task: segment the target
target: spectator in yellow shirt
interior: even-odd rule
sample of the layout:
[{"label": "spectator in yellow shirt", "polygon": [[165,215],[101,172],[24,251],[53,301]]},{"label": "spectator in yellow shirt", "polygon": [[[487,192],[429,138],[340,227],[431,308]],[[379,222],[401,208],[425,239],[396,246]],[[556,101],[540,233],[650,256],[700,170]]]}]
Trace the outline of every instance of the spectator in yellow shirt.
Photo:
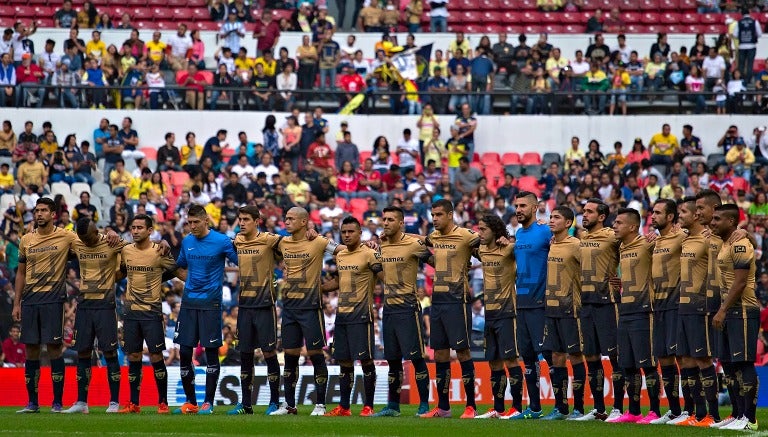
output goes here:
[{"label": "spectator in yellow shirt", "polygon": [[132,180],[129,186],[127,198],[128,202],[134,204],[138,202],[141,193],[147,193],[153,190],[152,180],[151,182],[152,171],[148,168],[144,168],[141,173],[141,177],[132,179]]},{"label": "spectator in yellow shirt", "polygon": [[15,180],[13,174],[9,172],[9,164],[5,163],[0,164],[0,194],[12,193],[15,184]]},{"label": "spectator in yellow shirt", "polygon": [[54,132],[49,130],[45,133],[44,138],[39,144],[41,152],[41,157],[44,159],[50,156],[60,148],[55,137]]},{"label": "spectator in yellow shirt", "polygon": [[570,166],[574,161],[578,161],[583,167],[586,163],[586,155],[584,151],[579,149],[580,143],[580,139],[574,135],[571,140],[571,147],[565,152],[564,157],[564,169],[566,172],[570,170]]},{"label": "spectator in yellow shirt", "polygon": [[214,226],[214,227],[218,227],[221,219],[222,213],[221,209],[222,207],[222,202],[220,198],[216,197],[217,198],[212,199],[212,202],[207,204],[204,208],[208,214],[210,219]]},{"label": "spectator in yellow shirt", "polygon": [[109,179],[113,194],[116,195],[124,194],[132,184],[133,178],[129,172],[125,170],[125,162],[121,159],[115,163],[114,169],[110,171]]},{"label": "spectator in yellow shirt", "polygon": [[678,153],[680,148],[678,140],[675,135],[671,133],[671,129],[670,125],[665,123],[662,127],[662,131],[653,135],[648,146],[650,150],[650,160],[652,165],[664,165],[668,167],[672,165],[674,156]]},{"label": "spectator in yellow shirt", "polygon": [[165,53],[167,46],[164,42],[160,41],[161,33],[156,30],[153,34],[153,39],[145,44],[145,51],[144,58],[150,60],[154,63],[161,65],[161,69],[165,69]]},{"label": "spectator in yellow shirt", "polygon": [[728,152],[725,157],[726,161],[733,169],[735,175],[743,178],[747,181],[750,181],[751,173],[751,166],[755,161],[755,157],[752,151],[746,147],[745,141],[740,137],[738,137],[735,142],[734,146]]},{"label": "spectator in yellow shirt", "polygon": [[87,42],[85,56],[87,57],[94,58],[101,63],[101,60],[107,50],[107,47],[104,41],[101,40],[101,32],[95,29],[92,33],[92,39]]},{"label": "spectator in yellow shirt", "polygon": [[626,102],[627,98],[627,87],[631,84],[631,79],[628,72],[626,70],[626,66],[623,61],[618,61],[617,68],[612,78],[612,93],[609,108],[609,115],[613,115],[617,101],[617,99],[621,106],[622,115],[627,115],[627,106]]},{"label": "spectator in yellow shirt", "polygon": [[42,192],[43,188],[47,183],[47,171],[45,165],[37,159],[37,155],[32,150],[26,154],[26,160],[17,168],[17,176],[19,184],[25,192],[30,185],[34,185],[38,187],[38,191]]},{"label": "spectator in yellow shirt", "polygon": [[277,63],[275,59],[271,49],[264,51],[263,56],[259,57],[254,60],[253,67],[255,71],[257,65],[261,64],[264,70],[264,74],[269,77],[274,77],[277,73]]}]

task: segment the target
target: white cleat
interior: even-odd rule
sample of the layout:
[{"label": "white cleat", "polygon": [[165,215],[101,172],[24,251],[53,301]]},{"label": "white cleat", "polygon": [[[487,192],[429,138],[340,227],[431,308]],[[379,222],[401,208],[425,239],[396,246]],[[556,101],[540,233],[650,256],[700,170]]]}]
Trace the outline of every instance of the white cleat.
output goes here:
[{"label": "white cleat", "polygon": [[623,414],[619,409],[613,408],[604,422],[611,423],[620,418]]},{"label": "white cleat", "polygon": [[481,415],[479,415],[475,416],[475,419],[499,419],[500,417],[500,413],[494,409],[490,409],[489,411]]},{"label": "white cleat", "polygon": [[677,424],[685,421],[690,417],[688,412],[684,410],[681,413],[681,415],[674,419],[667,422],[665,423],[668,425],[677,425]]},{"label": "white cleat", "polygon": [[79,401],[74,404],[69,409],[62,411],[62,413],[69,414],[80,413],[85,414],[89,414],[89,409],[87,403]]},{"label": "white cleat", "polygon": [[574,421],[586,421],[605,420],[600,417],[600,415],[607,420],[606,415],[605,413],[600,413],[595,409],[593,409],[593,410],[579,418],[571,419]]},{"label": "white cleat", "polygon": [[310,415],[311,416],[325,416],[326,412],[326,409],[324,404],[316,404],[313,410]]},{"label": "white cleat", "polygon": [[106,413],[118,413],[120,409],[120,407],[119,403],[115,402],[110,402],[110,403],[106,411]]},{"label": "white cleat", "polygon": [[286,404],[288,403],[283,402],[279,408],[270,414],[270,416],[296,415],[297,415],[297,410],[295,407],[291,407]]},{"label": "white cleat", "polygon": [[673,415],[671,411],[667,411],[665,414],[658,418],[651,421],[650,420],[650,424],[657,425],[666,424],[671,421],[676,419],[682,416],[677,416]]},{"label": "white cleat", "polygon": [[721,427],[720,429],[727,430],[744,430],[748,429],[749,423],[748,419],[746,417],[742,416],[729,424]]},{"label": "white cleat", "polygon": [[737,419],[731,416],[730,416],[718,422],[715,423],[711,425],[710,424],[710,428],[723,428],[729,425],[735,421]]}]

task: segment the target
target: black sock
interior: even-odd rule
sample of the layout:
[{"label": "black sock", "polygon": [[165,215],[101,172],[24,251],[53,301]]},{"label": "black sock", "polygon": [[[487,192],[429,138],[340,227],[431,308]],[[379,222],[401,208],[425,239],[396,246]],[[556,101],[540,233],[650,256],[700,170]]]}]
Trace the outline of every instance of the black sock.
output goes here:
[{"label": "black sock", "polygon": [[401,360],[388,360],[389,367],[388,376],[388,407],[392,409],[396,409],[399,411],[401,388],[403,377],[403,368]]},{"label": "black sock", "polygon": [[77,398],[78,402],[82,402],[87,403],[88,397],[88,392],[91,376],[91,360],[89,356],[88,358],[79,358],[77,366],[78,397]]},{"label": "black sock", "polygon": [[640,404],[640,393],[642,384],[642,380],[640,370],[635,368],[628,368],[623,371],[626,379],[626,393],[629,400],[629,413],[635,415],[641,415]]},{"label": "black sock", "polygon": [[540,367],[537,357],[524,358],[525,370],[525,381],[529,399],[529,408],[534,411],[541,411],[540,394],[539,381]]},{"label": "black sock", "polygon": [[679,416],[681,413],[679,398],[680,377],[676,364],[661,367],[664,390],[666,395],[670,410],[674,416]]},{"label": "black sock", "polygon": [[218,357],[218,348],[205,348],[205,351],[207,363],[206,372],[205,395],[204,403],[214,404],[214,400],[220,374],[220,363]]},{"label": "black sock", "polygon": [[555,399],[555,408],[559,410],[563,414],[568,414],[567,394],[568,382],[568,375],[566,367],[553,367],[552,375],[551,379],[554,397]]},{"label": "black sock", "polygon": [[617,357],[610,357],[610,360],[612,368],[612,384],[613,388],[614,404],[613,408],[623,412],[623,403],[625,395],[626,377],[623,370],[618,365]]},{"label": "black sock", "polygon": [[692,372],[694,371],[698,372],[698,368],[690,368],[680,367],[680,378],[681,392],[684,400],[684,404],[682,410],[688,413],[690,417],[693,414],[695,404],[693,390],[693,381]]},{"label": "black sock", "polygon": [[[699,420],[703,419],[707,414],[707,406],[704,395],[703,390],[701,377],[698,366],[694,368],[682,369],[683,370],[687,370],[688,385],[695,409],[695,417]],[[690,410],[689,415],[693,414]]]},{"label": "black sock", "polygon": [[376,382],[376,371],[375,364],[371,363],[372,364],[364,365],[362,366],[364,387],[365,392],[364,405],[373,408],[374,402],[374,398]]},{"label": "black sock", "polygon": [[316,354],[309,356],[314,368],[314,380],[316,388],[316,404],[326,404],[326,396],[328,376],[328,371],[324,355],[322,354]]},{"label": "black sock", "polygon": [[734,363],[722,363],[726,387],[731,401],[731,405],[732,409],[731,416],[735,418],[740,418],[742,413],[740,409],[738,381],[736,379],[734,367]]},{"label": "black sock", "polygon": [[506,387],[507,383],[506,378],[506,372],[502,369],[500,370],[491,370],[490,380],[493,398],[493,402],[494,410],[500,413],[504,412],[504,400],[506,392]]},{"label": "black sock", "polygon": [[283,376],[285,399],[286,402],[289,407],[296,407],[296,397],[295,393],[298,376],[298,368],[299,356],[295,355],[285,354],[285,364],[283,372]]},{"label": "black sock", "polygon": [[140,390],[142,378],[142,361],[129,361],[129,368],[128,372],[130,392],[130,402],[136,405],[139,405],[140,395]]},{"label": "black sock", "polygon": [[710,365],[710,366],[700,370],[701,374],[701,384],[707,404],[709,414],[717,421],[720,421],[718,397],[719,397],[719,390],[717,374],[714,365]]},{"label": "black sock", "polygon": [[339,404],[342,408],[346,409],[350,409],[350,400],[352,389],[353,380],[354,374],[354,367],[349,367],[341,366],[339,372],[340,396],[340,400]]},{"label": "black sock", "polygon": [[[573,377],[572,385],[574,404],[574,411],[578,410],[579,412],[584,413],[584,391],[586,376],[586,367],[584,361],[582,361],[572,365]],[[567,390],[566,392],[566,400],[567,398]],[[567,383],[567,376],[566,381]]]},{"label": "black sock", "polygon": [[430,387],[430,380],[427,365],[423,358],[419,358],[411,361],[414,368],[417,388],[419,395],[420,403],[429,403]]},{"label": "black sock", "polygon": [[[270,403],[275,404],[279,404],[279,394],[280,372],[280,367],[278,359],[276,355],[264,359],[267,367],[267,375],[270,392]],[[251,389],[253,386],[253,382],[251,382]],[[251,374],[253,374],[253,369],[251,369]]]},{"label": "black sock", "polygon": [[241,365],[241,371],[240,375],[242,398],[241,403],[244,407],[248,407],[252,406],[252,396],[254,380],[254,352],[244,352],[240,351]]},{"label": "black sock", "polygon": [[168,377],[165,363],[162,359],[152,363],[152,365],[154,372],[154,376],[158,392],[158,404],[167,404],[168,402],[167,398],[168,388]]},{"label": "black sock", "polygon": [[436,382],[438,398],[438,407],[443,410],[450,410],[449,395],[449,390],[451,382],[451,375],[450,362],[436,362]]},{"label": "black sock", "polygon": [[197,406],[195,384],[195,370],[192,362],[193,350],[191,347],[185,346],[180,346],[179,350],[180,354],[180,377],[186,400],[186,402]]},{"label": "black sock", "polygon": [[110,394],[110,402],[119,403],[119,396],[121,377],[121,370],[117,355],[106,358],[108,383]]},{"label": "black sock", "polygon": [[759,380],[756,371],[755,366],[753,362],[745,362],[740,363],[741,377],[741,395],[744,409],[743,414],[751,423],[756,423],[756,412],[757,394],[759,386]]},{"label": "black sock", "polygon": [[523,373],[522,368],[518,365],[512,367],[508,367],[507,369],[509,373],[509,385],[513,406],[518,412],[522,412],[523,386]]},{"label": "black sock", "polygon": [[25,375],[26,387],[28,395],[29,403],[36,406],[39,405],[38,396],[38,392],[40,372],[40,361],[27,359],[25,362]]},{"label": "black sock", "polygon": [[462,382],[464,387],[466,398],[466,406],[476,408],[475,399],[475,374],[474,363],[472,359],[460,362],[462,377]]},{"label": "black sock", "polygon": [[605,413],[604,384],[604,371],[601,359],[594,361],[587,361],[590,388],[594,401],[594,409],[601,413]]},{"label": "black sock", "polygon": [[55,359],[51,359],[51,374],[53,389],[53,403],[62,404],[64,387],[65,367],[65,363],[63,357],[60,357]]},{"label": "black sock", "polygon": [[[645,381],[650,403],[649,411],[655,412],[658,416],[661,416],[660,409],[660,401],[659,394],[660,396],[659,375],[656,367],[647,367],[642,369],[645,375]],[[678,409],[679,407],[679,401],[678,403]]]}]

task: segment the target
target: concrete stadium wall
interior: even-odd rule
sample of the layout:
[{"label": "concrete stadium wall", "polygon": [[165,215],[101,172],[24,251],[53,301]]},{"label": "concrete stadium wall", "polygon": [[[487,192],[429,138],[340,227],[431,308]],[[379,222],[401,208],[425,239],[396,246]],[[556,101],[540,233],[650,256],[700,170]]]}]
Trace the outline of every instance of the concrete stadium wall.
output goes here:
[{"label": "concrete stadium wall", "polygon": [[[695,134],[702,139],[705,153],[717,152],[716,143],[730,124],[738,125],[743,136],[750,135],[754,127],[768,124],[764,116],[669,115],[620,117],[596,116],[479,116],[475,150],[480,153],[490,151],[502,152],[514,151],[521,152],[530,151],[563,153],[569,145],[571,136],[579,136],[585,149],[589,139],[598,139],[605,154],[613,151],[613,142],[621,140],[627,151],[635,137],[642,137],[646,145],[652,135],[660,130],[663,123],[669,123],[674,133],[680,137],[683,124],[692,124]],[[51,121],[60,142],[67,134],[74,133],[80,141],[93,139],[92,134],[102,116],[119,125],[123,116],[130,116],[140,136],[140,145],[158,147],[163,144],[165,132],[175,132],[178,146],[182,144],[187,131],[196,132],[198,141],[201,145],[220,128],[229,130],[228,142],[234,147],[237,143],[237,132],[245,131],[251,141],[260,142],[266,112],[212,111],[81,110],[51,109],[42,110],[6,108],[0,110],[0,120],[10,120],[16,132],[21,132],[24,122],[28,120],[35,122],[35,132],[40,132],[43,121]],[[400,138],[402,130],[409,126],[415,133],[418,116],[344,116],[326,114],[330,127],[328,141],[334,147],[341,120],[348,120],[353,140],[361,150],[370,150],[375,137],[384,134],[393,147]],[[453,117],[445,115],[439,117],[446,140]],[[278,127],[284,124],[284,113],[275,113],[278,117]]]}]

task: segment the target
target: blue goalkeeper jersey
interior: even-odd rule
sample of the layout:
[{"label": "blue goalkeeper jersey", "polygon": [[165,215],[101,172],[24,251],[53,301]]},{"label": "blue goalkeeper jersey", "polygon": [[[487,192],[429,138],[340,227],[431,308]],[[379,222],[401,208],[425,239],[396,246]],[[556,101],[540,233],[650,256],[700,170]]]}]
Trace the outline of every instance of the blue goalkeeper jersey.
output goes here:
[{"label": "blue goalkeeper jersey", "polygon": [[222,301],[222,286],[224,278],[225,260],[227,259],[236,264],[237,256],[233,243],[227,236],[216,231],[211,230],[204,238],[198,238],[190,234],[182,240],[181,249],[176,263],[179,268],[187,269],[187,277],[182,299],[182,305],[189,309],[220,310]]},{"label": "blue goalkeeper jersey", "polygon": [[515,235],[515,246],[514,250],[517,267],[516,288],[518,309],[535,308],[543,308],[545,304],[547,265],[547,260],[552,233],[547,225],[535,223],[527,228],[520,228]]}]

